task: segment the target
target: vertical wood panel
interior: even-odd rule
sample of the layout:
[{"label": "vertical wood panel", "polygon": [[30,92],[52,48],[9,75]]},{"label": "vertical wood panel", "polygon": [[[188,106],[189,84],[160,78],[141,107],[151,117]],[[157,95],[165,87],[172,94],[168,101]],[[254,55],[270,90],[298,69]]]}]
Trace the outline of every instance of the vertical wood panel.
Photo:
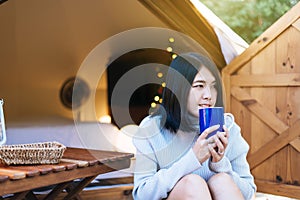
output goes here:
[{"label": "vertical wood panel", "polygon": [[[253,150],[252,145],[251,147],[253,137],[250,136],[252,136],[251,131],[251,123],[249,123],[249,119],[251,119],[251,114],[249,110],[234,98],[231,98],[232,103],[231,107],[233,107],[232,111],[234,111],[233,113],[236,119],[236,121],[241,128],[241,133],[245,139],[248,143],[250,147],[250,148],[249,152],[253,152]],[[236,73],[239,74],[246,75],[250,75],[251,69],[251,62],[249,62],[245,64],[243,68],[242,68]],[[249,90],[251,89],[246,89],[247,92],[251,91]]]},{"label": "vertical wood panel", "polygon": [[[252,172],[255,178],[259,191],[293,197],[300,199],[299,187],[300,185],[300,147],[299,127],[294,127],[296,121],[300,119],[300,87],[285,82],[299,80],[295,77],[282,81],[285,85],[272,85],[265,86],[256,84],[252,77],[248,77],[253,84],[236,87],[240,84],[231,85],[231,93],[232,95],[230,99],[231,111],[236,117],[237,124],[240,124],[244,136],[250,146],[250,156],[248,157],[249,163],[252,163]],[[300,72],[300,12],[299,14],[300,2],[292,10],[280,19],[269,29],[253,42],[247,50],[240,56],[223,69],[223,73],[227,73],[231,78],[236,75],[265,75],[269,77],[273,75],[291,75]],[[291,128],[281,138],[273,139],[278,136],[274,130],[280,130],[284,131],[285,127]],[[289,144],[283,143],[286,138],[290,138]],[[265,155],[268,151],[268,159],[264,160]],[[234,80],[239,81],[237,77],[230,83],[234,84]],[[273,130],[270,126],[277,127]],[[272,113],[277,117],[271,117]],[[267,126],[264,122],[271,125]],[[248,95],[244,92],[247,91]],[[277,146],[281,143],[280,147]]]},{"label": "vertical wood panel", "polygon": [[[277,63],[276,68],[277,73],[292,73],[299,72],[300,68],[299,64],[300,64],[299,56],[300,48],[299,40],[300,36],[300,31],[293,27],[291,27],[288,29],[277,38],[276,42],[277,48],[276,55],[276,59]],[[298,119],[300,118],[300,106],[299,102],[300,96],[300,92],[299,87],[287,87],[283,88],[278,88],[276,97],[277,101],[277,106],[279,113],[279,117],[290,126]],[[300,158],[299,152],[295,154],[295,150],[292,146],[288,146],[286,152],[287,162],[286,175],[284,178],[284,182],[291,184],[299,182],[299,170],[296,170],[296,166],[299,166]],[[293,142],[300,142],[299,138]]]},{"label": "vertical wood panel", "polygon": [[[270,181],[276,181],[276,177],[280,177],[280,179],[286,178],[286,174],[281,173],[286,170],[286,162],[280,162],[281,158],[286,154],[286,149],[284,148],[279,153],[274,155],[268,159],[261,165],[254,170],[253,171],[254,176]],[[276,43],[270,43],[266,48],[254,57],[251,61],[251,70],[252,74],[275,74],[276,67],[276,60],[274,59],[276,56]],[[253,116],[251,122],[253,127],[252,132],[252,137],[256,138],[254,142],[254,149],[262,147],[266,143],[276,137],[276,133],[267,126],[260,120]],[[262,102],[265,107],[272,112],[276,114],[276,98],[274,98],[276,95],[276,88],[270,87],[262,87],[258,88],[253,86],[251,89],[251,96],[252,96]]]}]

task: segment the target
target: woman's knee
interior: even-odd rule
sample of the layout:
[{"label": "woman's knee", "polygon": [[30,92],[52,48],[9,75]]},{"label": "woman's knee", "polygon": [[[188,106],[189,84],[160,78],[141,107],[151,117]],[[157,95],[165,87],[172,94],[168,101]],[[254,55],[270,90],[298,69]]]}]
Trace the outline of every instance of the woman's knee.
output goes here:
[{"label": "woman's knee", "polygon": [[194,174],[191,174],[184,176],[180,181],[184,182],[182,183],[188,186],[193,186],[206,185],[206,183],[204,179],[198,175]]},{"label": "woman's knee", "polygon": [[208,185],[212,195],[214,199],[227,199],[224,197],[231,197],[231,199],[243,199],[242,193],[241,192],[237,185],[235,183],[230,175],[226,173],[218,173],[211,177],[208,181]]},{"label": "woman's knee", "polygon": [[211,190],[213,191],[214,189],[225,188],[229,187],[229,188],[237,186],[231,177],[231,176],[226,173],[217,173],[208,180],[208,185],[210,189]]},{"label": "woman's knee", "polygon": [[218,173],[216,174],[209,179],[208,182],[209,185],[216,185],[223,184],[227,182],[233,182],[232,178],[226,173]]},{"label": "woman's knee", "polygon": [[[207,197],[207,195],[211,196],[210,195],[209,191],[208,186],[205,180],[199,176],[194,174],[189,174],[180,179],[171,192],[169,198],[167,199],[173,199],[172,197],[177,196],[177,194],[180,194],[180,198],[183,199],[199,199],[199,197]],[[210,198],[205,198],[208,199]]]}]

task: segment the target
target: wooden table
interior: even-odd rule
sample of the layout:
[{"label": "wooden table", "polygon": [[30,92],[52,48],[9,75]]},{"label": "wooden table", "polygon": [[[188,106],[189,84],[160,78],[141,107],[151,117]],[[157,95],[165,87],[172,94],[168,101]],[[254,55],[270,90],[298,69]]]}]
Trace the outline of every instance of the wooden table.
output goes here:
[{"label": "wooden table", "polygon": [[107,151],[91,150],[75,148],[67,148],[60,163],[52,165],[14,165],[8,166],[4,165],[0,165],[0,197],[9,194],[14,194],[13,199],[37,199],[32,191],[34,189],[49,186],[53,186],[51,192],[43,199],[54,199],[64,190],[68,191],[63,199],[80,199],[79,194],[92,180],[100,174],[101,174],[130,167],[130,159],[134,154]]}]

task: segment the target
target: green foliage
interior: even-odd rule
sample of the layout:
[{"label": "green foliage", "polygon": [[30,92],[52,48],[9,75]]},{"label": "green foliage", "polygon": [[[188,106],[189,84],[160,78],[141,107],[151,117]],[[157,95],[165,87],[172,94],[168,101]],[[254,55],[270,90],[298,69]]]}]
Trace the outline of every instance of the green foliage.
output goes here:
[{"label": "green foliage", "polygon": [[243,38],[246,42],[250,43],[260,35],[277,20],[292,7],[300,1],[300,0],[199,0],[209,8],[233,30]]}]

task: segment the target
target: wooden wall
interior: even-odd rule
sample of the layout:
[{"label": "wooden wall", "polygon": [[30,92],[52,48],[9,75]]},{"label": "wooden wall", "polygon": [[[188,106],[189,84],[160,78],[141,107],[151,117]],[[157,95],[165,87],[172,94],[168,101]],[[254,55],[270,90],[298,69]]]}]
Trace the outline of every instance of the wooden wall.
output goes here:
[{"label": "wooden wall", "polygon": [[300,5],[299,3],[281,18],[277,22],[258,38],[254,41],[246,51],[223,69],[223,78],[227,92],[227,111],[232,112],[235,116],[237,122],[241,127],[243,135],[250,145],[250,152],[248,156],[248,160],[259,191],[297,198],[300,198],[300,15]]}]

